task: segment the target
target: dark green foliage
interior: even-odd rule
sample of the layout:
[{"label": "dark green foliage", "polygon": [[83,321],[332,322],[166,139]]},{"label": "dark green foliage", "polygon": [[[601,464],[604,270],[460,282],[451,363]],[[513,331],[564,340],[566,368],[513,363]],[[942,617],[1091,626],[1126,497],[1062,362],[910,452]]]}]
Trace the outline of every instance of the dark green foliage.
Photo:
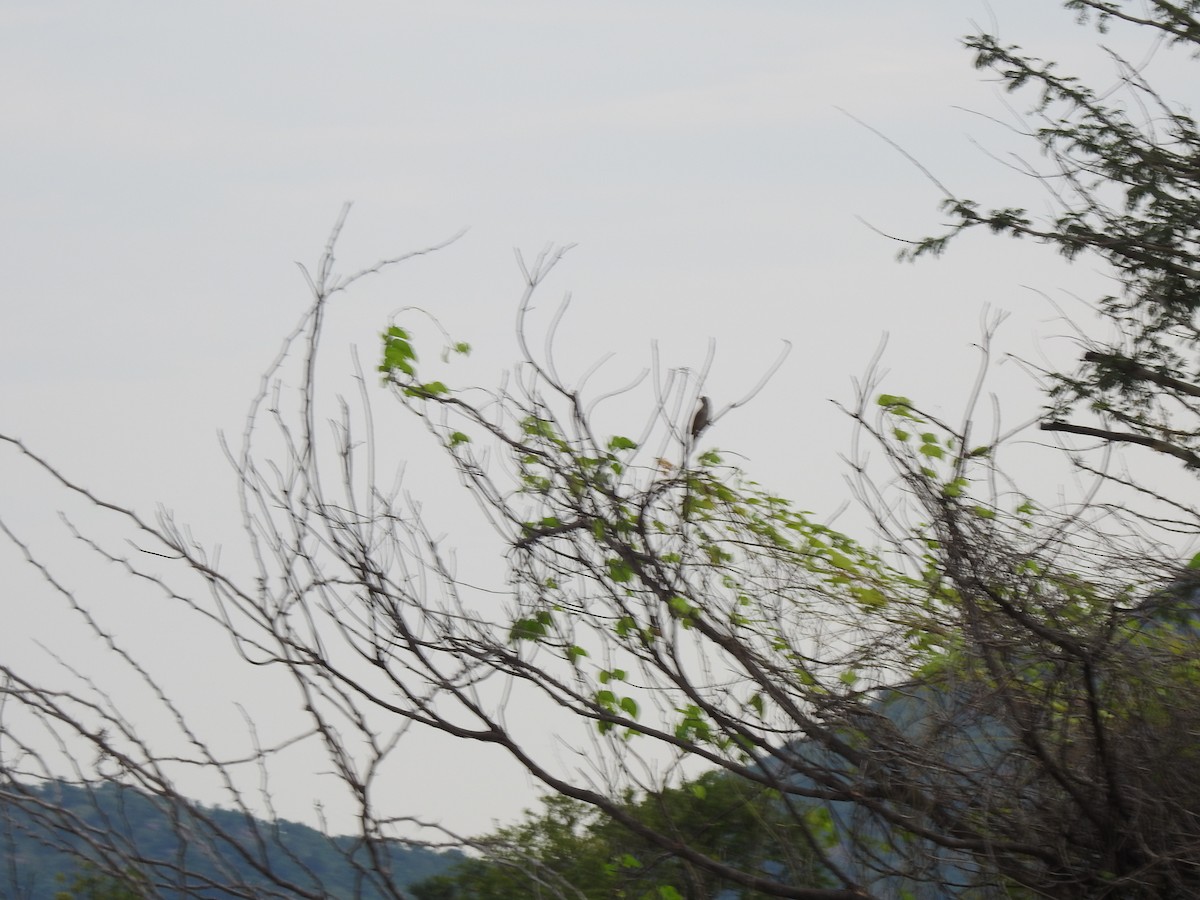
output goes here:
[{"label": "dark green foliage", "polygon": [[[567,896],[604,900],[608,898],[712,898],[727,890],[743,900],[767,896],[744,888],[639,835],[588,806],[563,796],[543,798],[543,811],[527,813],[524,820],[479,841],[489,856],[465,861],[450,872],[413,886],[412,893],[417,900],[508,900],[536,897],[557,897],[565,885]],[[795,886],[821,887],[830,884],[794,816],[784,811],[784,800],[775,792],[714,771],[681,786],[623,801],[623,807],[641,823],[678,844],[742,871],[762,871]],[[822,825],[823,812],[813,806],[806,817],[811,828],[830,837],[831,831]]]},{"label": "dark green foliage", "polygon": [[73,877],[69,878],[60,875],[59,880],[65,883],[66,887],[55,894],[55,900],[143,900],[150,896],[150,890],[142,877],[135,872],[129,872],[118,875],[107,875],[98,871],[94,865],[86,863],[78,867]]}]

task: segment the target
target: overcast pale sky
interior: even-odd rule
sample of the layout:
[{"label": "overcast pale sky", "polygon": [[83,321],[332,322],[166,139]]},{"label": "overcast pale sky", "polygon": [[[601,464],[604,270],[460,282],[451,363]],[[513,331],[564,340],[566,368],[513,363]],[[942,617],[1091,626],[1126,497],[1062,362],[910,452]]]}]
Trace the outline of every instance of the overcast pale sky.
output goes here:
[{"label": "overcast pale sky", "polygon": [[[976,21],[1046,57],[1088,60],[1089,71],[1112,76],[1100,58],[1085,54],[1096,40],[1055,3],[1039,0],[658,2],[547,0],[327,3],[274,0],[168,4],[5,0],[0,12],[0,246],[4,277],[0,357],[0,431],[20,437],[92,489],[150,512],[161,501],[212,541],[237,544],[232,476],[217,447],[218,430],[237,431],[259,375],[309,300],[294,262],[314,263],[342,203],[355,202],[340,248],[346,271],[470,228],[462,241],[339,299],[333,339],[372,352],[391,311],[414,302],[437,314],[491,372],[512,359],[514,305],[521,288],[512,248],[535,253],[548,242],[578,243],[547,287],[547,301],[570,289],[576,300],[564,335],[582,367],[611,350],[617,374],[647,365],[651,339],[660,339],[666,364],[699,366],[711,336],[720,342],[710,388],[719,405],[749,388],[785,338],[795,350],[770,387],[711,440],[744,455],[750,471],[806,508],[829,514],[845,499],[839,460],[850,430],[827,401],[846,398],[884,332],[891,333],[889,386],[953,411],[966,393],[982,308],[1012,310],[1003,349],[1052,353],[1065,328],[1039,290],[1068,305],[1098,278],[1035,247],[972,239],[939,262],[897,265],[896,247],[861,221],[913,238],[937,228],[937,190],[895,150],[838,110],[843,108],[905,147],[955,190],[1001,204],[1033,196],[1029,181],[995,158],[1023,145],[975,111],[1004,118],[1004,103],[957,42]],[[511,816],[533,797],[523,778],[504,779],[457,747],[415,739],[404,812],[434,816],[469,832]],[[212,709],[229,710],[232,695],[270,710],[271,689],[214,667],[201,634],[181,634],[168,614],[141,610],[114,620],[154,664],[181,671],[176,689]],[[53,598],[4,546],[1,653],[35,668],[46,661],[31,639],[59,646]],[[49,547],[55,495],[7,456],[0,465],[0,515]],[[321,787],[304,772],[291,774],[279,812],[308,820]],[[1037,395],[1013,365],[998,375],[1014,423],[1036,409]],[[88,596],[111,605],[125,589],[116,581]],[[435,493],[429,507],[468,510]]]}]

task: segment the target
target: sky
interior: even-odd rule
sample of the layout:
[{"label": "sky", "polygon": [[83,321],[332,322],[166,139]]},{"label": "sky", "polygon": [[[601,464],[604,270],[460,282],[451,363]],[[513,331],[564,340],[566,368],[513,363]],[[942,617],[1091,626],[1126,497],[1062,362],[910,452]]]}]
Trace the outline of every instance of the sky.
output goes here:
[{"label": "sky", "polygon": [[[665,366],[700,366],[712,338],[718,351],[708,388],[718,408],[747,392],[787,340],[792,354],[755,402],[729,415],[710,433],[759,479],[820,516],[833,514],[849,497],[843,478],[851,426],[830,400],[846,401],[885,334],[887,387],[950,413],[960,408],[973,376],[984,310],[1008,311],[1000,349],[1037,360],[1071,352],[1061,310],[1080,316],[1105,274],[1030,245],[972,236],[940,260],[900,265],[891,235],[919,237],[938,229],[938,189],[888,141],[901,146],[953,190],[1001,205],[1039,196],[1010,153],[1030,154],[1008,124],[1022,100],[1004,97],[958,43],[976,22],[1044,57],[1072,60],[1102,80],[1113,76],[1090,32],[1046,0],[654,2],[318,2],[271,0],[170,4],[6,0],[0,17],[0,256],[5,274],[0,339],[0,432],[19,437],[89,489],[153,515],[160,505],[236,556],[237,522],[233,479],[217,434],[237,434],[261,373],[309,301],[299,264],[314,265],[343,203],[354,202],[338,248],[343,272],[468,231],[450,247],[363,282],[331,312],[331,343],[370,355],[394,310],[419,304],[475,348],[470,371],[489,384],[515,359],[514,315],[522,284],[513,249],[531,256],[549,244],[576,244],[546,285],[540,316],[571,291],[562,347],[578,373],[607,352],[613,384],[647,365],[656,340]],[[241,699],[267,729],[279,711],[279,685],[233,668],[219,634],[187,625],[150,600],[126,601],[127,583],[72,560],[66,575],[213,728],[242,728],[232,700]],[[535,796],[526,778],[447,742],[414,736],[403,805],[468,833],[511,818]],[[4,627],[0,652],[36,672],[53,670],[50,651],[77,655],[104,676],[105,652],[65,632],[57,601],[11,547],[0,547]],[[54,559],[73,560],[54,521],[61,498],[9,452],[0,464],[0,517]],[[472,506],[459,495],[422,445],[399,440],[394,459],[426,487],[429,514],[469,551]],[[1009,425],[1035,414],[1039,393],[1021,367],[1005,363],[992,374]],[[322,781],[300,763],[285,771],[280,814],[310,821]]]}]

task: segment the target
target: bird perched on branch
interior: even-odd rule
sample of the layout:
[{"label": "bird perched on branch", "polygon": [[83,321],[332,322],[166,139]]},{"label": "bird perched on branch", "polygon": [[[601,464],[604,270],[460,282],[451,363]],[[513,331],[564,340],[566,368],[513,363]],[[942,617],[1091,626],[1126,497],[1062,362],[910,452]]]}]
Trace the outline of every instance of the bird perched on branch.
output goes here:
[{"label": "bird perched on branch", "polygon": [[699,405],[692,420],[690,431],[690,438],[694,442],[699,436],[708,426],[710,422],[711,410],[711,406],[710,399],[706,396],[701,396],[699,400]]}]

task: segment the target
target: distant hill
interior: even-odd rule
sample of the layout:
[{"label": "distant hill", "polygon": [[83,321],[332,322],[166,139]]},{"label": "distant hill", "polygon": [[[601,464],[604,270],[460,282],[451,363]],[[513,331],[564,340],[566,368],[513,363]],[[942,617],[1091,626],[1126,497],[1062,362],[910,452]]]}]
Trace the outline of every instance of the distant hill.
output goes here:
[{"label": "distant hill", "polygon": [[[330,837],[301,823],[264,821],[235,811],[170,803],[139,790],[109,782],[84,786],[52,781],[36,785],[12,782],[0,784],[0,896],[6,900],[51,900],[79,870],[83,856],[120,871],[119,858],[136,858],[160,896],[169,900],[185,896],[212,898],[318,896],[339,900],[383,898],[382,878],[402,887],[439,874],[463,859],[459,852],[439,852],[392,842],[376,844],[374,860],[359,837]],[[284,881],[283,887],[263,875],[265,868]]]}]

